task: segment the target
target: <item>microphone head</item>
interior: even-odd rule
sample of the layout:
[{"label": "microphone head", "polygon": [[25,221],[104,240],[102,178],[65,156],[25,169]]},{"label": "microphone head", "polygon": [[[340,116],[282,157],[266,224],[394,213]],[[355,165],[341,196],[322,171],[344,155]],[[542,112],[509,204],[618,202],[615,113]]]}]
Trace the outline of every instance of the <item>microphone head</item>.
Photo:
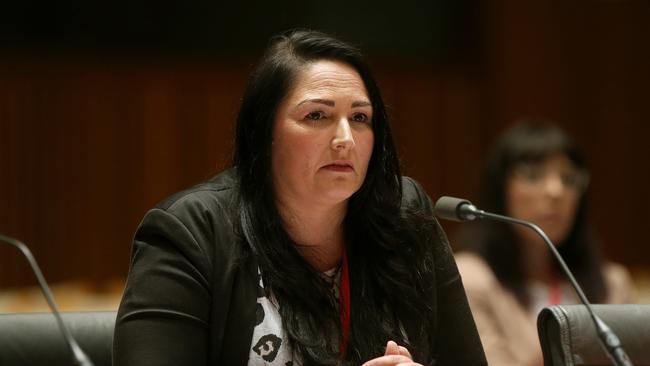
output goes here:
[{"label": "microphone head", "polygon": [[458,198],[446,196],[441,196],[437,201],[434,206],[434,215],[442,219],[450,220],[455,221],[466,221],[474,219],[476,217],[468,217],[467,213],[463,212],[460,208],[469,207],[474,207],[470,201]]}]

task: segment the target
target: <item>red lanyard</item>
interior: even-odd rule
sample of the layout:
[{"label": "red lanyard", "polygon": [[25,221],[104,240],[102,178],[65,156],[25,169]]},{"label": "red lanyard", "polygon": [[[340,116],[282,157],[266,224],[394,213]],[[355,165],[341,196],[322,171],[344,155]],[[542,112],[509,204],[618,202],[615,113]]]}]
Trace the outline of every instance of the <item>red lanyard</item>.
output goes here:
[{"label": "red lanyard", "polygon": [[350,313],[351,309],[350,302],[350,289],[348,265],[347,252],[344,247],[342,257],[342,268],[339,301],[340,319],[341,323],[342,337],[340,347],[340,355],[342,359],[345,357],[349,338],[350,328]]},{"label": "red lanyard", "polygon": [[550,283],[549,288],[549,303],[552,305],[561,304],[562,302],[562,293],[561,282],[558,278],[554,277]]}]

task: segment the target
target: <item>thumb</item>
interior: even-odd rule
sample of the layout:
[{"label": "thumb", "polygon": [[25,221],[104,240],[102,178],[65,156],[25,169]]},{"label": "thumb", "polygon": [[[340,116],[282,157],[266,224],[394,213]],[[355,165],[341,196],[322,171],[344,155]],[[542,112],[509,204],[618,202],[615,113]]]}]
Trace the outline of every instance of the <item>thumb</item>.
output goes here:
[{"label": "thumb", "polygon": [[400,351],[399,347],[396,342],[392,341],[388,341],[386,347],[385,355],[400,355]]}]

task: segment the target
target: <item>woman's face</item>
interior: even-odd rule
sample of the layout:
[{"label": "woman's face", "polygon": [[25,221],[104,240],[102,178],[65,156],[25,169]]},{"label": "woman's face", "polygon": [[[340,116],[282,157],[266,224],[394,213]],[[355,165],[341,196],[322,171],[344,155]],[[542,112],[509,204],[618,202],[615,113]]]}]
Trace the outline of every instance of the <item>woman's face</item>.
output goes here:
[{"label": "woman's face", "polygon": [[372,154],[374,138],[372,124],[372,106],[362,79],[353,67],[338,61],[321,60],[308,64],[297,76],[293,86],[278,108],[274,121],[272,152],[272,175],[276,198],[281,201],[294,200],[321,205],[329,205],[343,202],[360,188],[365,178],[369,161]]},{"label": "woman's face", "polygon": [[[575,167],[569,158],[562,154],[557,153],[538,163],[522,163],[515,166],[506,180],[506,207],[508,215],[535,223],[545,231],[554,244],[558,245],[566,239],[572,228],[581,196],[587,183],[587,176],[585,172]],[[517,228],[516,231],[519,236],[526,241],[538,241],[531,230]]]}]

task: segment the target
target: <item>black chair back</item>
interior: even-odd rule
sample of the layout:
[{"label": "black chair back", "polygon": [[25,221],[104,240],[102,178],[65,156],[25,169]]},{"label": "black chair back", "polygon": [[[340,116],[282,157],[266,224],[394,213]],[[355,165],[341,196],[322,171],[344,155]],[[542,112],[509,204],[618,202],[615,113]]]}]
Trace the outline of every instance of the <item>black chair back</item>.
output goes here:
[{"label": "black chair back", "polygon": [[[34,366],[68,366],[74,364],[74,360],[54,317],[51,313],[19,313],[17,314],[0,314],[0,365],[5,366],[29,365]],[[111,362],[113,331],[115,325],[116,311],[108,312],[70,312],[62,314],[65,323],[80,346],[96,366],[110,366]]]},{"label": "black chair back", "polygon": [[[545,366],[602,365],[613,365],[601,345],[592,320],[584,305],[555,305],[543,309],[540,313],[537,321],[538,333],[543,353]],[[593,305],[594,310],[616,334],[620,339],[624,348],[634,365],[650,365],[650,305]]]}]

